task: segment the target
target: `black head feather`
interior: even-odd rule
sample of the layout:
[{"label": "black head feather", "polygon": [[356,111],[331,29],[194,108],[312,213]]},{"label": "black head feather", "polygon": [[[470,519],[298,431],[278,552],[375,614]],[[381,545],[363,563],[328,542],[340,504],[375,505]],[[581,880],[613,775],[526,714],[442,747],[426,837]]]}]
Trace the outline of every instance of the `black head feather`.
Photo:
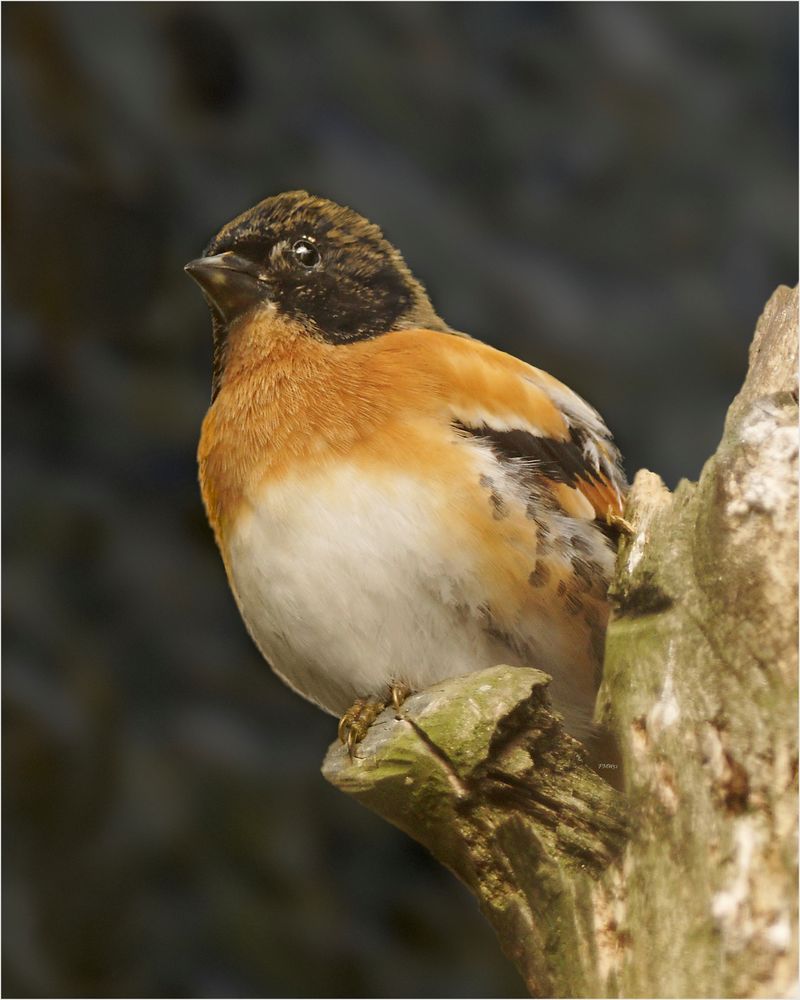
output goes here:
[{"label": "black head feather", "polygon": [[187,265],[187,271],[199,282],[212,308],[214,333],[214,395],[218,389],[224,368],[229,324],[254,306],[268,304],[280,314],[294,321],[310,335],[338,345],[375,337],[393,330],[416,327],[450,330],[436,313],[422,285],[414,278],[398,250],[386,239],[378,227],[350,209],[300,190],[269,197],[225,225],[206,248],[202,258]]},{"label": "black head feather", "polygon": [[397,249],[385,239],[380,229],[352,210],[300,190],[267,198],[226,225],[206,248],[205,257],[231,251],[259,266],[277,310],[296,320],[327,341],[340,343],[373,337],[391,330],[418,325],[446,329],[446,325],[438,318],[422,285],[414,278]]}]

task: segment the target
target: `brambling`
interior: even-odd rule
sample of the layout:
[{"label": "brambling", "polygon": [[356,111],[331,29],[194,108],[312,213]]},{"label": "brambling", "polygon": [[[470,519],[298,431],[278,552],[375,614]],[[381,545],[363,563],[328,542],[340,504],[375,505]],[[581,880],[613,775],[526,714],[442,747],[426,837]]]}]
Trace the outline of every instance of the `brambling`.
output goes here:
[{"label": "brambling", "polygon": [[340,736],[352,747],[390,697],[398,705],[407,692],[499,663],[534,666],[552,674],[552,698],[572,735],[591,743],[608,608],[606,593],[615,555],[613,522],[619,522],[626,484],[611,436],[599,414],[569,388],[543,371],[450,328],[379,228],[349,209],[299,190],[268,198],[227,224],[186,270],[200,286],[211,309],[213,328],[212,402],[202,426],[198,457],[203,500],[241,616],[266,661],[291,688],[340,718]]}]

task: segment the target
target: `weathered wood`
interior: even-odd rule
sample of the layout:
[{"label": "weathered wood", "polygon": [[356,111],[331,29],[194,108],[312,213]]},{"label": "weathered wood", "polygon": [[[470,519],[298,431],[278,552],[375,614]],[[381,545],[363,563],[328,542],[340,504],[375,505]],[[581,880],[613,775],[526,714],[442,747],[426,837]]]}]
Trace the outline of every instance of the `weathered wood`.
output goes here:
[{"label": "weathered wood", "polygon": [[618,736],[625,763],[626,796],[614,791],[585,766],[580,748],[563,730],[546,701],[546,674],[501,666],[441,684],[410,698],[400,714],[384,712],[352,760],[335,744],[324,762],[325,777],[424,844],[471,888],[534,996],[776,996],[792,992],[797,963],[797,291],[779,288],[758,323],[746,383],[729,410],[722,442],[696,484],[683,481],[672,495],[652,472],[638,473],[625,514],[636,530],[621,546],[611,597],[615,603],[597,712]]}]

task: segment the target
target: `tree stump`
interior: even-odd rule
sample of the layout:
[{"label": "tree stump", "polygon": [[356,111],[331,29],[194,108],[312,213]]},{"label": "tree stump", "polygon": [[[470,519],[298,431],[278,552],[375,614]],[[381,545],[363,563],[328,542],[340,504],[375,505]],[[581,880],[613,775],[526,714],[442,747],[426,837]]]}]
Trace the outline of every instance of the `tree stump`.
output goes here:
[{"label": "tree stump", "polygon": [[746,383],[729,409],[722,441],[696,483],[682,481],[672,495],[654,473],[637,474],[625,512],[635,531],[622,542],[610,594],[614,604],[597,712],[618,738],[624,759],[626,793],[616,792],[586,766],[580,745],[564,732],[547,699],[548,676],[536,670],[500,666],[445,682],[409,698],[400,713],[388,711],[374,724],[352,761],[339,743],[331,746],[322,769],[326,778],[423,844],[470,887],[533,996],[793,996],[797,965],[797,290],[780,287],[770,299],[755,331]]}]

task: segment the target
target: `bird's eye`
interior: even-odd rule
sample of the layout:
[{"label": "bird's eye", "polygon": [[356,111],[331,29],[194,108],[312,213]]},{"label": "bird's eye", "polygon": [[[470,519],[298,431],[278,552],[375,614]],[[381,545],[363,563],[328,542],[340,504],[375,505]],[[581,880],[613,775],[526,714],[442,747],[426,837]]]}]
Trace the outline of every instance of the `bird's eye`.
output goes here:
[{"label": "bird's eye", "polygon": [[292,247],[292,253],[296,262],[306,268],[313,268],[320,262],[321,258],[319,251],[312,243],[307,240],[301,239],[294,243]]}]

